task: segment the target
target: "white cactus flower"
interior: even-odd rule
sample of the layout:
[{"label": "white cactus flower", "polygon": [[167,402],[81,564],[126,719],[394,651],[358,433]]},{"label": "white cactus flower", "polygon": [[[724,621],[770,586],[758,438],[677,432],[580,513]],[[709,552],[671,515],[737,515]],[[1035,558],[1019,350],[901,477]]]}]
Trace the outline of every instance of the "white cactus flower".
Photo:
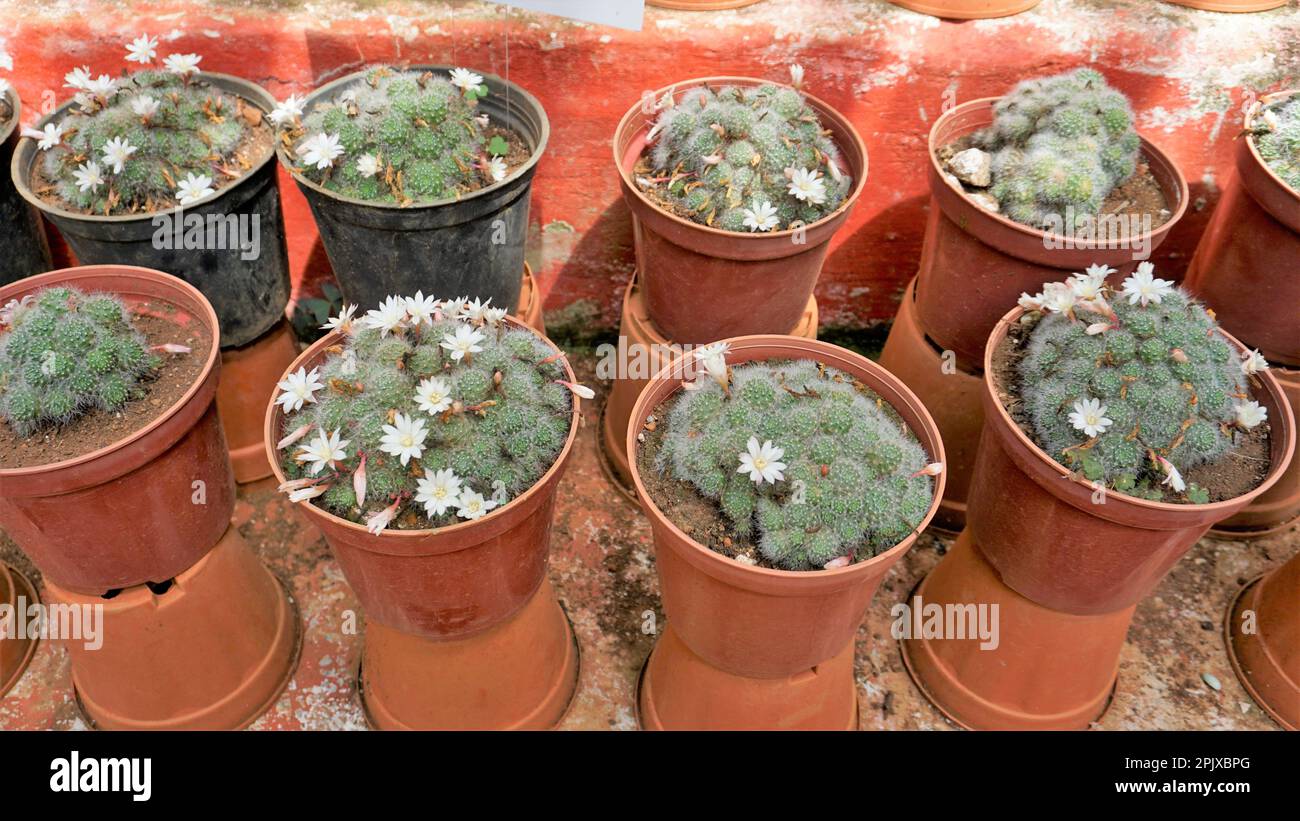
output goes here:
[{"label": "white cactus flower", "polygon": [[1247,350],[1242,352],[1241,370],[1244,375],[1252,375],[1269,368],[1269,364],[1267,361],[1257,349]]},{"label": "white cactus flower", "polygon": [[415,395],[417,405],[423,411],[431,416],[435,416],[450,408],[452,403],[451,386],[443,379],[439,377],[430,377],[423,380],[418,384]]},{"label": "white cactus flower", "polygon": [[346,448],[349,444],[349,440],[340,440],[340,431],[336,428],[328,437],[322,428],[318,433],[317,438],[302,446],[300,451],[295,457],[297,461],[310,464],[307,469],[308,473],[313,476],[319,473],[322,468],[329,467],[333,468],[339,462],[347,458]]},{"label": "white cactus flower", "polygon": [[360,321],[365,327],[381,331],[381,337],[404,327],[408,316],[406,300],[402,297],[394,295],[389,295],[378,309],[369,310]]},{"label": "white cactus flower", "polygon": [[778,228],[779,222],[776,209],[770,202],[754,200],[751,208],[743,210],[744,219],[743,226],[748,228],[753,232],[765,232]]},{"label": "white cactus flower", "polygon": [[1152,302],[1159,304],[1164,296],[1171,294],[1174,289],[1174,282],[1153,277],[1154,267],[1150,262],[1141,262],[1136,271],[1122,282],[1122,295],[1127,296],[1130,305],[1139,303],[1144,307]]},{"label": "white cactus flower", "polygon": [[461,481],[451,469],[444,469],[436,472],[426,469],[423,477],[417,481],[417,493],[414,501],[423,505],[429,518],[433,518],[444,515],[447,511],[459,505],[462,491]]},{"label": "white cactus flower", "polygon": [[480,494],[466,487],[461,493],[457,503],[457,514],[464,519],[471,520],[480,518],[499,504],[494,500],[486,499]]},{"label": "white cactus flower", "polygon": [[380,450],[398,457],[403,466],[407,465],[412,458],[418,459],[422,455],[428,431],[422,418],[414,418],[399,412],[394,417],[394,425],[383,425],[382,429],[384,434],[381,438]]},{"label": "white cactus flower", "polygon": [[483,76],[464,68],[453,68],[450,72],[451,84],[467,92],[476,89],[483,84]]},{"label": "white cactus flower", "polygon": [[468,325],[460,324],[454,334],[446,334],[440,344],[442,348],[449,350],[453,360],[459,361],[471,354],[484,350],[478,343],[484,340],[484,335]]},{"label": "white cactus flower", "polygon": [[789,184],[789,193],[797,199],[804,202],[820,205],[825,202],[827,193],[824,179],[816,169],[810,170],[801,168],[794,170],[790,177]]},{"label": "white cactus flower", "polygon": [[126,45],[127,53],[125,60],[133,62],[137,62],[146,65],[152,62],[156,57],[157,37],[152,37],[147,34],[143,34]]},{"label": "white cactus flower", "polygon": [[438,311],[439,301],[433,296],[425,297],[420,289],[414,297],[409,297],[405,300],[407,314],[413,327],[417,327],[421,325],[432,325],[434,314]]},{"label": "white cactus flower", "polygon": [[85,192],[89,190],[93,193],[105,182],[99,164],[93,161],[89,161],[80,165],[73,173],[74,179],[80,191]]},{"label": "white cactus flower", "polygon": [[59,145],[62,141],[64,130],[63,126],[53,123],[47,123],[41,130],[26,128],[22,128],[22,136],[37,140],[38,149],[44,151]]},{"label": "white cactus flower", "polygon": [[148,95],[138,95],[131,100],[131,106],[133,113],[143,118],[148,118],[156,114],[160,107],[160,101],[153,97]]},{"label": "white cactus flower", "polygon": [[1268,413],[1266,408],[1256,401],[1253,400],[1234,404],[1235,423],[1245,429],[1252,429],[1267,420]]},{"label": "white cactus flower", "polygon": [[283,101],[278,101],[268,116],[276,126],[281,126],[291,123],[304,114],[305,97],[296,94],[292,94]]},{"label": "white cactus flower", "polygon": [[774,447],[771,441],[766,441],[760,446],[756,437],[750,436],[747,445],[747,452],[739,454],[740,466],[736,473],[748,473],[751,480],[761,486],[764,482],[773,483],[784,479],[783,471],[787,465],[779,460],[785,455],[782,448]]},{"label": "white cactus flower", "polygon": [[362,176],[368,178],[374,177],[380,170],[378,159],[373,154],[364,154],[357,159],[356,166],[357,172]]},{"label": "white cactus flower", "polygon": [[208,175],[199,175],[189,172],[180,182],[175,194],[179,203],[184,206],[198,201],[214,193],[213,181]]},{"label": "white cactus flower", "polygon": [[164,67],[169,71],[183,76],[187,76],[197,71],[199,62],[201,62],[202,57],[198,54],[191,53],[187,54],[173,54],[164,59]]},{"label": "white cactus flower", "polygon": [[307,166],[315,166],[319,171],[331,167],[336,159],[343,154],[344,150],[340,143],[338,134],[321,134],[311,135],[299,145],[296,152]]},{"label": "white cactus flower", "polygon": [[354,304],[344,304],[338,315],[330,318],[319,328],[322,330],[346,333],[351,331],[353,324],[353,318],[358,306]]},{"label": "white cactus flower", "polygon": [[125,162],[139,149],[120,137],[114,137],[104,144],[102,150],[102,159],[112,170],[116,174],[120,174],[123,170]]},{"label": "white cactus flower", "polygon": [[287,413],[300,410],[304,403],[316,403],[315,392],[324,388],[324,383],[320,381],[318,368],[313,368],[309,373],[305,367],[300,367],[296,373],[289,374],[277,384],[277,388],[284,392],[274,401],[282,406],[283,412]]},{"label": "white cactus flower", "polygon": [[1077,430],[1083,431],[1085,435],[1091,438],[1103,434],[1109,426],[1113,423],[1111,419],[1104,417],[1108,407],[1097,399],[1085,398],[1074,403],[1073,409],[1068,418],[1072,426]]}]

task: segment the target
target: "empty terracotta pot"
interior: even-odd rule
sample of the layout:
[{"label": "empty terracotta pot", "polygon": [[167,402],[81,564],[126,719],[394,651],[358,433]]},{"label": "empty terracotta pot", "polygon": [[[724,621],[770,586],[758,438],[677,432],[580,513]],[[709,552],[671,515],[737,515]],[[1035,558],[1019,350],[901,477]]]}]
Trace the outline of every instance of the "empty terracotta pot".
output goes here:
[{"label": "empty terracotta pot", "polygon": [[1195,9],[1218,12],[1241,13],[1265,11],[1285,6],[1288,0],[1168,0],[1168,2]]},{"label": "empty terracotta pot", "polygon": [[[1257,538],[1288,530],[1300,523],[1300,458],[1293,457],[1291,464],[1273,486],[1257,497],[1237,514],[1216,524],[1210,531],[1211,535],[1227,538]],[[1282,387],[1294,414],[1300,406],[1300,371],[1273,367],[1271,371]]]},{"label": "empty terracotta pot", "polygon": [[914,591],[908,603],[913,607],[937,606],[948,612],[955,608],[985,605],[998,629],[996,646],[985,649],[980,638],[927,637],[914,635],[900,642],[907,669],[920,689],[950,720],[969,729],[1029,730],[1034,729],[1084,729],[1101,716],[1109,702],[1117,679],[1119,657],[1134,607],[1096,615],[1075,615],[1041,606],[1010,589],[984,559],[968,528]]},{"label": "empty terracotta pot", "polygon": [[291,325],[282,319],[271,330],[246,347],[222,349],[221,377],[217,394],[217,404],[230,453],[235,480],[241,484],[269,477],[272,472],[262,440],[265,397],[276,392],[276,386],[285,368],[298,355],[298,344]]},{"label": "empty terracotta pot", "polygon": [[15,569],[0,561],[0,604],[7,605],[7,611],[12,614],[12,620],[0,619],[0,697],[4,696],[20,679],[37,648],[39,638],[29,634],[18,622],[28,623],[27,607],[41,602],[33,584]]},{"label": "empty terracotta pot", "polygon": [[894,4],[916,12],[942,18],[963,20],[993,18],[1009,16],[1029,10],[1038,4],[1041,0],[889,0]]},{"label": "empty terracotta pot", "polygon": [[[1004,316],[990,336],[985,358],[984,427],[973,474],[967,516],[971,539],[1007,586],[1041,606],[1076,615],[1110,613],[1133,606],[1155,587],[1174,563],[1216,522],[1233,515],[1274,485],[1290,465],[1295,446],[1295,420],[1276,377],[1263,371],[1253,397],[1269,410],[1271,468],[1261,484],[1249,492],[1225,501],[1201,505],[1147,501],[1115,491],[1106,492],[1104,505],[1093,502],[1097,492],[1090,481],[1076,475],[1044,453],[1010,417],[1000,401],[992,364],[997,351],[1006,340],[1007,328],[1018,323],[1023,309],[1017,308]],[[1242,345],[1224,332],[1225,339],[1237,350]]]},{"label": "empty terracotta pot", "polygon": [[[634,275],[625,291],[617,350],[600,349],[597,354],[603,358],[615,357],[610,391],[602,412],[599,454],[604,471],[615,487],[635,501],[626,447],[628,421],[636,399],[651,377],[682,352],[683,346],[669,342],[649,319],[638,278]],[[800,322],[790,333],[794,336],[810,339],[816,339],[818,315],[815,297],[810,298]]]},{"label": "empty terracotta pot", "polygon": [[546,334],[543,315],[543,298],[535,277],[529,265],[525,263],[523,279],[520,292],[518,316],[521,320],[542,335]]},{"label": "empty terracotta pot", "polygon": [[[835,232],[844,224],[865,183],[868,162],[865,146],[849,121],[823,101],[805,94],[841,152],[854,186],[838,211],[803,229],[805,242],[794,242],[796,231],[787,230],[760,234],[723,231],[680,218],[658,207],[633,182],[633,170],[646,146],[646,137],[655,116],[638,103],[625,114],[616,131],[613,148],[624,198],[632,212],[636,260],[649,319],[669,339],[681,343],[704,344],[723,338],[794,328],[805,311]],[[681,82],[654,92],[657,100],[671,89],[677,93],[699,85],[752,87],[767,81],[740,77],[712,77]]]},{"label": "empty terracotta pot", "polygon": [[[631,469],[638,496],[651,522],[665,614],[685,646],[708,665],[732,676],[762,679],[792,679],[837,656],[851,643],[882,577],[916,540],[914,534],[872,559],[836,569],[801,572],[770,569],[743,564],[711,550],[690,538],[661,510],[647,492],[634,457]],[[865,357],[823,342],[787,336],[752,336],[730,340],[729,364],[772,359],[810,359],[860,379],[896,411],[934,461],[944,461],[944,451],[936,426],[921,402],[896,378]],[[638,432],[647,416],[681,387],[683,370],[680,361],[659,372],[644,389],[633,408],[626,444],[630,454],[636,454]],[[943,492],[943,474],[937,478],[934,498],[917,532],[930,523]],[[645,686],[655,687],[653,667]]]},{"label": "empty terracotta pot", "polygon": [[1300,620],[1297,616],[1297,604],[1300,600],[1300,553],[1268,574],[1251,582],[1239,591],[1225,616],[1225,639],[1232,666],[1245,688],[1264,711],[1285,728],[1292,730],[1300,729]]},{"label": "empty terracotta pot", "polygon": [[61,641],[71,657],[73,682],[82,708],[97,728],[141,730],[226,730],[244,728],[274,704],[294,672],[301,635],[295,610],[280,582],[263,567],[234,527],[230,527],[216,548],[165,586],[134,586],[110,598],[82,595],[46,582],[50,601],[82,614],[102,607],[101,647],[88,646],[84,636]]},{"label": "empty terracotta pot", "polygon": [[944,495],[930,527],[954,533],[958,532],[965,526],[967,499],[975,456],[983,423],[983,380],[980,375],[967,372],[952,358],[945,360],[937,346],[926,337],[917,320],[914,302],[915,278],[908,285],[879,359],[880,364],[909,387],[931,413],[942,437],[947,458]]},{"label": "empty terracotta pot", "polygon": [[[953,350],[961,366],[971,373],[982,370],[984,343],[1008,305],[1014,304],[1021,292],[1037,293],[1045,281],[1059,280],[1092,264],[1109,264],[1122,274],[1131,272],[1138,263],[1131,248],[1108,248],[1099,243],[1080,243],[1078,247],[1049,248],[1049,234],[1015,222],[980,206],[947,181],[935,152],[944,146],[991,123],[994,97],[965,102],[944,113],[930,130],[928,176],[931,199],[916,287],[917,319],[927,335],[944,350]],[[1171,215],[1166,223],[1132,240],[1132,244],[1156,249],[1185,212],[1189,196],[1186,181],[1171,159],[1144,137],[1140,151],[1165,195]]]},{"label": "empty terracotta pot", "polygon": [[426,730],[470,730],[547,729],[555,726],[564,715],[576,689],[579,670],[579,655],[573,632],[548,579],[518,613],[479,635],[463,639],[431,640],[403,633],[373,622],[367,624],[362,667],[362,696],[368,720],[379,729]]},{"label": "empty terracotta pot", "polygon": [[682,10],[699,11],[722,10],[739,8],[755,4],[760,0],[646,0],[646,4],[663,8]]},{"label": "empty terracotta pot", "polygon": [[134,309],[149,303],[166,306],[166,318],[209,340],[207,357],[199,378],[177,402],[143,428],[109,446],[78,457],[46,465],[0,470],[0,524],[40,569],[46,581],[68,590],[92,594],[174,577],[202,558],[224,535],[234,507],[234,482],[215,402],[219,370],[217,317],[209,303],[194,287],[165,273],[131,266],[96,265],[49,272],[0,288],[0,304],[53,285],[113,293]]},{"label": "empty terracotta pot", "polygon": [[[466,638],[490,629],[520,610],[535,594],[545,578],[556,489],[572,449],[580,418],[576,406],[565,445],[551,468],[527,491],[481,518],[429,530],[388,529],[375,536],[366,527],[334,515],[307,502],[296,505],[301,514],[323,533],[372,624],[378,623],[398,631],[431,639]],[[273,446],[282,431],[282,408],[270,400],[266,410],[264,434],[267,453],[277,480],[286,481]],[[333,332],[312,345],[287,368],[285,373],[317,366],[327,356],[325,349],[342,341],[344,336]],[[566,359],[562,359],[569,381],[576,381]],[[522,327],[518,320],[507,317],[506,321]]]},{"label": "empty terracotta pot", "polygon": [[[1212,306],[1221,324],[1249,346],[1256,347],[1271,362],[1300,367],[1300,277],[1282,273],[1293,271],[1300,256],[1300,193],[1292,189],[1271,170],[1258,153],[1254,137],[1248,133],[1235,141],[1235,173],[1226,184],[1185,278],[1185,285]],[[1292,91],[1262,97],[1247,114],[1245,129],[1249,130],[1262,105],[1300,92]]]},{"label": "empty terracotta pot", "polygon": [[641,728],[651,730],[855,730],[859,723],[854,675],[854,646],[852,640],[829,660],[787,678],[748,678],[727,673],[707,663],[688,648],[669,623],[657,641],[642,673],[638,689],[637,714]]}]

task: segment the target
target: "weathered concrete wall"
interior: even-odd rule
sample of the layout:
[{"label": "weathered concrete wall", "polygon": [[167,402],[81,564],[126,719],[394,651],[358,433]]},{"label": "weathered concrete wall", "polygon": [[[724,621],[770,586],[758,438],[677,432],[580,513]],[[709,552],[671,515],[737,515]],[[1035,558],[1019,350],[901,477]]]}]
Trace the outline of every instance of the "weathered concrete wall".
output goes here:
[{"label": "weathered concrete wall", "polygon": [[[122,43],[143,31],[162,35],[162,50],[202,52],[204,69],[248,76],[282,99],[373,62],[452,62],[509,76],[541,98],[552,120],[552,140],[534,183],[532,259],[551,310],[585,299],[598,306],[604,323],[616,323],[619,297],[632,268],[628,216],[620,200],[609,141],[619,117],[647,90],[690,77],[726,73],[784,79],[791,61],[807,67],[806,88],[846,112],[869,145],[870,167],[866,193],[834,245],[818,289],[824,325],[862,325],[892,317],[901,287],[915,270],[925,213],[925,136],[945,100],[998,95],[1022,77],[1093,63],[1132,98],[1143,133],[1169,152],[1189,179],[1195,206],[1155,259],[1161,274],[1181,274],[1218,196],[1244,95],[1300,84],[1300,14],[1293,5],[1262,14],[1228,15],[1193,11],[1154,0],[1046,0],[1030,13],[995,21],[942,22],[875,0],[767,0],[737,12],[695,13],[647,9],[645,31],[629,32],[506,10],[487,3],[322,0],[318,2],[0,0],[0,33],[17,64],[11,78],[29,112],[65,96],[61,76],[76,64],[114,73],[124,67]],[[312,292],[329,270],[305,203],[285,176],[283,190],[297,292]]]}]

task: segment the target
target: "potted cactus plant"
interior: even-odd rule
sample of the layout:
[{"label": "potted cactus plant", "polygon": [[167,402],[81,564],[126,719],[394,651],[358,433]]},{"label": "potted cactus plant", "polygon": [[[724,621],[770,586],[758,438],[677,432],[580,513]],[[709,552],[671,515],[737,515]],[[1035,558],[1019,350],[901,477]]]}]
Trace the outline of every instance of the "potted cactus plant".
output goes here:
[{"label": "potted cactus plant", "polygon": [[998,322],[986,350],[985,427],[972,478],[967,523],[957,546],[917,589],[927,603],[999,602],[1003,609],[1002,643],[993,652],[971,652],[967,642],[909,638],[903,649],[917,682],[946,713],[966,726],[1008,728],[1084,728],[1104,710],[1114,685],[1119,654],[1134,607],[1213,523],[1237,512],[1275,483],[1293,458],[1295,423],[1281,388],[1262,360],[1220,329],[1204,307],[1144,263],[1118,287],[1106,283],[1112,270],[1099,264],[1065,282],[1049,283]]},{"label": "potted cactus plant", "polygon": [[465,293],[513,312],[518,308],[532,178],[549,137],[549,123],[540,102],[521,87],[500,78],[450,66],[418,66],[406,68],[376,67],[351,74],[319,88],[305,99],[290,97],[280,124],[279,157],[309,201],[326,251],[345,298],[356,304],[379,304],[389,294],[431,289],[439,293]]},{"label": "potted cactus plant", "polygon": [[[97,595],[113,589],[171,579],[211,550],[226,531],[234,505],[234,489],[214,401],[218,370],[218,324],[213,310],[199,292],[179,279],[155,271],[124,266],[87,266],[30,277],[0,289],[0,438],[0,523],[41,570],[46,580],[68,590]],[[129,512],[131,527],[123,527],[123,512]]]},{"label": "potted cactus plant", "polygon": [[[49,248],[38,213],[19,196],[12,179],[0,179],[0,246],[7,250],[0,261],[0,285],[46,270],[51,266]],[[0,168],[8,167],[19,140],[19,125],[22,114],[21,103],[16,89],[4,78],[0,78]],[[0,47],[0,68],[12,68],[12,58]]]},{"label": "potted cactus plant", "polygon": [[874,363],[833,345],[794,337],[754,336],[717,343],[667,366],[650,381],[635,405],[627,441],[636,491],[652,523],[667,627],[645,669],[639,702],[642,725],[655,728],[792,727],[848,728],[858,726],[852,671],[852,640],[878,584],[933,516],[942,490],[943,447],[927,411],[903,385]]},{"label": "potted cactus plant", "polygon": [[[1024,81],[1000,99],[978,99],[953,107],[937,120],[929,135],[931,204],[916,287],[917,318],[928,336],[943,350],[954,351],[958,363],[968,371],[979,371],[985,340],[1010,300],[1047,278],[1053,270],[1080,270],[1090,264],[1105,264],[1127,274],[1160,244],[1185,211],[1188,198],[1186,182],[1171,160],[1134,130],[1130,103],[1096,71],[1085,67],[1066,74]],[[952,294],[963,294],[963,311],[952,311]]]},{"label": "potted cactus plant", "polygon": [[[406,666],[388,656],[368,658],[367,672],[445,666],[437,675],[448,676],[454,666],[490,692],[486,710],[474,687],[430,707],[427,692],[367,678],[366,707],[379,726],[456,726],[466,710],[483,719],[479,726],[545,726],[559,719],[577,682],[572,633],[544,582],[556,488],[578,428],[578,396],[590,398],[590,390],[577,384],[563,354],[535,331],[478,300],[438,300],[418,292],[411,298],[392,296],[360,318],[351,305],[331,321],[332,332],[309,348],[287,371],[266,417],[266,443],[282,488],[325,536],[382,640],[367,644],[367,653],[403,653]],[[549,658],[555,664],[535,676],[537,690],[523,693],[501,686],[512,674],[500,668],[469,672],[479,654],[466,649],[479,641],[485,654],[522,634],[537,637],[531,646],[568,649]],[[546,659],[518,654],[499,663],[523,670]]]},{"label": "potted cactus plant", "polygon": [[275,102],[257,85],[233,77],[199,71],[200,54],[171,54],[156,66],[157,37],[144,36],[129,44],[127,58],[143,67],[119,79],[78,67],[64,77],[75,96],[26,130],[12,161],[12,178],[21,195],[56,225],[81,263],[139,265],[170,271],[199,288],[218,311],[223,347],[248,345],[281,319],[289,294],[287,259],[272,153],[273,133],[266,119]]},{"label": "potted cactus plant", "polygon": [[796,327],[809,301],[833,234],[844,224],[866,181],[866,148],[848,120],[824,102],[802,92],[803,68],[795,65],[790,86],[741,77],[715,77],[684,81],[659,90],[625,114],[614,137],[614,156],[625,200],[633,214],[636,255],[650,319],[668,338],[680,343],[703,344],[722,337],[759,333],[788,333]]}]

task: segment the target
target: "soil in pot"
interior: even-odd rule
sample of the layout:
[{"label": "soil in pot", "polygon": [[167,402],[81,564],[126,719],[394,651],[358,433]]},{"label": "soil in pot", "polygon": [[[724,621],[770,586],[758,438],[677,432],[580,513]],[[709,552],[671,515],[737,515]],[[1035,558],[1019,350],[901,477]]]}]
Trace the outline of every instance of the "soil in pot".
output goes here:
[{"label": "soil in pot", "polygon": [[158,302],[145,302],[133,307],[135,324],[151,346],[178,345],[190,348],[187,354],[162,354],[158,368],[140,384],[141,393],[115,410],[94,409],[57,428],[48,428],[31,436],[20,436],[9,424],[0,424],[0,470],[50,464],[84,455],[108,446],[127,437],[148,425],[171,408],[192,387],[205,367],[210,341],[191,326],[179,325],[166,317],[176,311],[175,306]]},{"label": "soil in pot", "polygon": [[341,290],[349,302],[371,306],[390,294],[413,294],[418,288],[441,295],[466,295],[514,312],[517,308],[532,177],[549,135],[549,125],[540,103],[524,90],[498,77],[446,66],[415,66],[405,69],[378,67],[346,76],[315,91],[306,101],[294,100],[281,119],[279,158],[308,198]]}]

